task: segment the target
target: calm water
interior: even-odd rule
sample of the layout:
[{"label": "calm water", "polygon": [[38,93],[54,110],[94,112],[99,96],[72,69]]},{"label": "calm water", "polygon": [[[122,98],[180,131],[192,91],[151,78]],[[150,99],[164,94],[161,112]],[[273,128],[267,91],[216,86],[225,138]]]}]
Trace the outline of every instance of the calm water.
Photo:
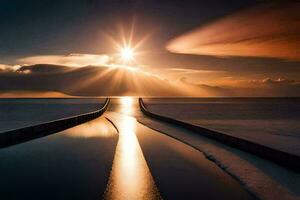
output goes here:
[{"label": "calm water", "polygon": [[300,98],[162,98],[158,99],[144,99],[147,106],[151,111],[189,122],[198,125],[247,139],[286,151],[300,155]]},{"label": "calm water", "polygon": [[76,98],[78,99],[0,99],[0,132],[7,130],[19,128],[48,121],[55,120],[61,118],[67,117],[93,111],[101,108],[105,100],[105,99],[96,98],[92,98],[82,99]]}]

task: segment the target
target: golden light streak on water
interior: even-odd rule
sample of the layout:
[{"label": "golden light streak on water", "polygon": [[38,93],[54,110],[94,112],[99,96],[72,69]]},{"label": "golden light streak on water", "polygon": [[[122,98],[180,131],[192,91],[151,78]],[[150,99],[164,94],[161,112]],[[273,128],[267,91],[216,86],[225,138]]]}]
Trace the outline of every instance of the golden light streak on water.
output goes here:
[{"label": "golden light streak on water", "polygon": [[132,113],[134,100],[132,97],[123,97],[121,98],[120,99],[120,105],[119,110],[121,113],[128,114]]},{"label": "golden light streak on water", "polygon": [[[127,200],[152,199],[161,199],[159,192],[155,185],[154,181],[143,154],[136,135],[136,122],[133,118],[127,117],[121,118],[119,129],[119,138],[114,159],[111,174],[106,191],[104,195],[104,199],[120,200],[129,199]],[[128,97],[121,99],[121,107],[122,111],[127,110],[129,113],[133,106],[133,99]]]},{"label": "golden light streak on water", "polygon": [[115,134],[117,134],[114,127],[103,117],[100,117],[100,118],[85,123],[70,129],[66,130],[66,134],[65,135],[69,137],[80,138],[91,138],[96,137],[107,138],[115,136]]}]

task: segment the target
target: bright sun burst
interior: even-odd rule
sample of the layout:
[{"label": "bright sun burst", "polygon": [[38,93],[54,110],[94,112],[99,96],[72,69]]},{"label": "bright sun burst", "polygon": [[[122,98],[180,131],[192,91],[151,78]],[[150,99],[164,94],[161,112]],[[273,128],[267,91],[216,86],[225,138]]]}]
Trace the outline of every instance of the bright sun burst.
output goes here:
[{"label": "bright sun burst", "polygon": [[121,52],[121,58],[125,61],[130,61],[134,59],[134,52],[132,48],[128,47],[124,47],[123,49],[122,47],[120,54]]},{"label": "bright sun burst", "polygon": [[134,39],[134,30],[135,24],[133,20],[131,27],[127,27],[124,29],[121,25],[118,30],[119,34],[118,39],[111,36],[112,35],[106,34],[108,38],[113,44],[117,52],[117,54],[113,54],[112,59],[119,64],[127,67],[128,66],[138,65],[138,62],[137,57],[144,54],[145,52],[146,51],[141,51],[140,47],[147,41],[151,34],[152,33],[149,33],[143,37],[138,40]]}]

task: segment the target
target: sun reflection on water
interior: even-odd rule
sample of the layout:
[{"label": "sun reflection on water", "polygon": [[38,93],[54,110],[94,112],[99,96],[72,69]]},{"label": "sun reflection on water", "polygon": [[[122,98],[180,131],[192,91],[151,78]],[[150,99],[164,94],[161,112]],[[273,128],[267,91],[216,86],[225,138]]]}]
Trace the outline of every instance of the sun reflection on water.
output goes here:
[{"label": "sun reflection on water", "polygon": [[129,115],[132,114],[132,113],[134,109],[134,98],[132,97],[123,97],[119,99],[119,103],[120,105],[118,109],[119,112],[122,113]]},{"label": "sun reflection on water", "polygon": [[[119,138],[114,159],[111,173],[107,188],[103,199],[115,199],[119,200],[128,199],[132,200],[139,199],[161,199],[158,190],[155,185],[154,181],[144,157],[136,135],[136,121],[132,118],[127,116],[125,117],[120,117],[120,120],[118,124],[119,134]],[[120,109],[124,112],[126,110],[131,110],[134,99],[126,97],[121,99],[121,105]]]},{"label": "sun reflection on water", "polygon": [[96,137],[107,138],[115,136],[117,134],[114,127],[104,118],[102,117],[99,118],[85,123],[80,125],[73,128],[71,128],[65,131],[65,136],[79,138],[92,138]]}]

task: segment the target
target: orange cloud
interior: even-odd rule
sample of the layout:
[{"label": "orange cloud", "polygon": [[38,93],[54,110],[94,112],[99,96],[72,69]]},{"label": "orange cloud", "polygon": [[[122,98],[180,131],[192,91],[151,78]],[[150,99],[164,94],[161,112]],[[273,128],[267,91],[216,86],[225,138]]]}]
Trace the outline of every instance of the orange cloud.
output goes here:
[{"label": "orange cloud", "polygon": [[79,67],[91,65],[97,66],[98,65],[103,65],[109,62],[110,58],[108,55],[104,55],[86,54],[71,54],[67,55],[44,55],[27,57],[19,59],[18,60],[19,63],[22,64],[34,65],[35,64],[46,64],[61,65],[75,67]]},{"label": "orange cloud", "polygon": [[3,71],[8,72],[6,71],[10,71],[13,72],[18,70],[21,66],[17,65],[13,66],[4,64],[0,64],[0,72]]},{"label": "orange cloud", "polygon": [[288,2],[290,3],[271,4],[263,5],[239,12],[192,31],[176,38],[169,42],[166,47],[170,52],[177,53],[202,55],[225,56],[267,57],[296,60],[300,60],[300,2]]}]

